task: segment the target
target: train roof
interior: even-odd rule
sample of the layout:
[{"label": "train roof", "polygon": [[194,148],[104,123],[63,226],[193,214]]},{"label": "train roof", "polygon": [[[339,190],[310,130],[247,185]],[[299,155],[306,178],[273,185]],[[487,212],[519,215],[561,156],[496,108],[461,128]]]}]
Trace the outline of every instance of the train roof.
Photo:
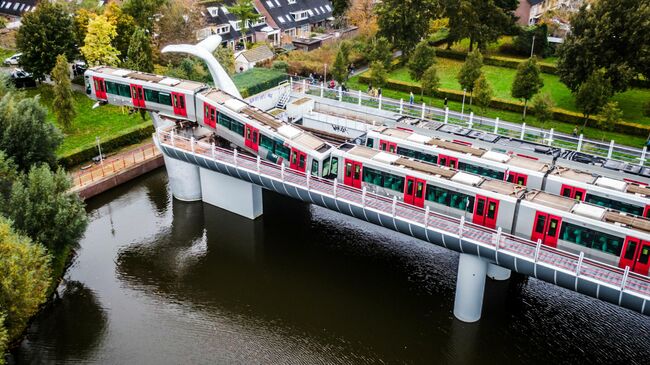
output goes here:
[{"label": "train roof", "polygon": [[172,78],[164,76],[135,71],[107,66],[98,66],[90,69],[97,73],[127,79],[142,81],[166,86],[168,87],[179,88],[184,90],[193,92],[208,86],[206,84],[192,81]]}]

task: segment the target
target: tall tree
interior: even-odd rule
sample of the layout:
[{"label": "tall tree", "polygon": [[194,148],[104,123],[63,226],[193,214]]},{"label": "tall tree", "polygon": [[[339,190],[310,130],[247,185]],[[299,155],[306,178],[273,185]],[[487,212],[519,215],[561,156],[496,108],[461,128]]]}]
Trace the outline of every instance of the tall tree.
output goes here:
[{"label": "tall tree", "polygon": [[432,64],[423,74],[421,80],[421,88],[422,92],[421,97],[425,93],[433,96],[438,89],[440,85],[440,80],[437,74],[436,64]]},{"label": "tall tree", "polygon": [[160,8],[167,0],[125,0],[122,6],[124,12],[134,18],[137,25],[146,29],[150,32],[153,32],[154,18],[155,14],[159,11]]},{"label": "tall tree", "polygon": [[419,42],[409,60],[407,66],[411,80],[420,81],[425,73],[436,61],[435,48],[429,45],[428,40],[425,39]]},{"label": "tall tree", "polygon": [[40,104],[38,96],[18,101],[9,93],[0,102],[0,149],[4,150],[14,161],[20,170],[27,171],[32,165],[46,163],[53,167],[56,165],[56,151],[62,140],[61,132],[51,123],[47,119],[47,109]]},{"label": "tall tree", "polygon": [[481,109],[483,114],[485,114],[491,102],[494,95],[493,89],[487,80],[484,74],[482,72],[477,80],[476,80],[472,90],[473,90],[475,96],[476,103]]},{"label": "tall tree", "polygon": [[[0,279],[0,306],[6,316],[4,323],[8,330],[8,338],[15,338],[24,330],[28,320],[36,311],[39,305],[46,300],[46,292],[50,283],[50,258],[46,251],[44,246],[35,243],[27,237],[17,233],[6,218],[0,218]],[[5,356],[1,352],[0,356]]]},{"label": "tall tree", "polygon": [[384,66],[381,62],[376,61],[370,64],[370,82],[372,86],[377,87],[383,87],[387,80],[388,74]]},{"label": "tall tree", "polygon": [[259,20],[260,16],[255,7],[252,0],[237,0],[235,4],[226,8],[241,22],[240,28],[241,32],[241,39],[244,45],[244,48],[246,48],[246,35],[249,29],[248,30],[249,22],[251,25]]},{"label": "tall tree", "polygon": [[378,18],[379,34],[390,40],[395,46],[406,54],[410,54],[420,40],[425,37],[428,31],[430,20],[439,16],[440,10],[438,0],[384,0],[376,6],[376,11]]},{"label": "tall tree", "polygon": [[377,32],[378,28],[377,21],[377,16],[375,12],[375,0],[352,0],[351,6],[349,8],[346,15],[349,22],[351,24],[358,27],[358,31],[360,35],[369,38],[373,37]]},{"label": "tall tree", "polygon": [[[228,74],[232,76],[235,74],[235,65],[234,54],[232,48],[228,47],[218,47],[214,52],[214,56]],[[286,69],[284,72],[286,73]]]},{"label": "tall tree", "polygon": [[110,22],[115,26],[116,34],[111,43],[119,52],[119,56],[123,62],[128,56],[128,50],[131,42],[131,38],[137,26],[133,17],[122,10],[116,2],[109,2],[104,11],[104,14]]},{"label": "tall tree", "polygon": [[65,55],[59,55],[55,66],[52,72],[52,77],[54,81],[54,85],[53,90],[54,98],[52,106],[53,110],[58,122],[63,128],[67,130],[71,128],[74,119],[76,115],[74,100],[71,86],[69,66]]},{"label": "tall tree", "polygon": [[470,42],[470,50],[473,50],[474,43],[478,43],[479,48],[484,48],[490,42],[496,41],[500,35],[507,33],[514,28],[515,24],[514,10],[518,7],[518,0],[443,0],[446,18],[449,18],[449,33],[448,40],[449,44],[459,41],[465,38],[469,38]]},{"label": "tall tree", "polygon": [[45,1],[37,6],[35,11],[25,13],[22,18],[22,24],[16,35],[16,46],[22,52],[21,63],[24,69],[32,73],[35,78],[42,80],[55,66],[57,55],[63,54],[71,60],[76,54],[75,41],[75,34],[73,30],[73,19],[62,4]]},{"label": "tall tree", "polygon": [[518,66],[516,75],[512,85],[511,93],[512,97],[524,100],[524,107],[522,119],[525,120],[528,101],[539,92],[539,91],[544,85],[543,80],[541,77],[540,70],[535,57],[531,57],[527,61],[523,62]]},{"label": "tall tree", "polygon": [[538,95],[533,99],[532,108],[533,113],[538,121],[543,124],[552,119],[553,115],[553,109],[555,106],[555,104],[551,97],[547,92],[542,94]]},{"label": "tall tree", "polygon": [[63,248],[78,242],[85,230],[87,221],[84,205],[77,194],[69,192],[71,185],[69,178],[63,169],[53,172],[45,165],[37,167],[33,167],[25,177],[13,185],[9,201],[10,209],[5,208],[5,215],[13,221],[16,228],[25,233],[34,240],[43,244],[52,252],[58,252]]},{"label": "tall tree", "polygon": [[476,81],[482,75],[483,57],[480,51],[477,49],[469,53],[466,59],[457,76],[458,81],[462,88],[470,93],[470,105],[472,102],[473,94]]},{"label": "tall tree", "polygon": [[598,0],[584,5],[571,21],[572,31],[558,51],[558,73],[562,82],[575,92],[579,89],[580,85],[586,81],[595,70],[605,69],[605,76],[610,82],[614,91],[619,92],[626,90],[633,78],[639,74],[643,75],[646,79],[650,79],[650,24],[650,6],[647,0]]},{"label": "tall tree", "polygon": [[75,12],[73,22],[73,28],[75,36],[75,40],[77,47],[83,47],[87,30],[88,24],[97,14],[86,9],[80,8]]},{"label": "tall tree", "polygon": [[11,158],[7,156],[4,152],[0,150],[0,206],[4,206],[8,201],[13,183],[17,181],[20,176],[16,166]]},{"label": "tall tree", "polygon": [[343,83],[343,82],[347,81],[348,75],[348,62],[347,58],[345,54],[346,53],[344,47],[340,47],[337,53],[335,61],[332,67],[332,75],[335,80],[339,83]]},{"label": "tall tree", "polygon": [[384,37],[374,37],[367,45],[366,56],[369,62],[378,61],[382,62],[387,69],[390,68],[392,62],[393,56],[392,46],[388,40]]},{"label": "tall tree", "polygon": [[149,73],[153,72],[153,56],[152,52],[151,41],[145,30],[141,28],[137,28],[132,34],[126,63],[126,66],[131,69]]},{"label": "tall tree", "polygon": [[171,44],[188,43],[192,44],[196,42],[195,30],[200,28],[202,21],[201,11],[196,7],[201,6],[193,2],[190,3],[181,1],[170,1],[160,8],[161,18],[156,22],[157,43],[161,46]]},{"label": "tall tree", "polygon": [[605,76],[605,72],[602,70],[598,70],[590,75],[584,83],[580,86],[575,94],[575,98],[576,106],[582,111],[584,118],[583,128],[586,127],[588,120],[591,115],[598,114],[602,108],[607,102],[613,93],[611,85],[609,81]]},{"label": "tall tree", "polygon": [[84,46],[80,49],[86,60],[89,65],[94,66],[100,65],[117,66],[119,62],[119,52],[111,43],[114,38],[117,34],[115,25],[110,22],[105,15],[95,17],[89,24]]},{"label": "tall tree", "polygon": [[601,117],[598,121],[597,125],[599,129],[603,132],[602,138],[604,141],[605,133],[606,132],[615,130],[616,126],[624,120],[622,120],[623,112],[618,108],[618,103],[614,101],[610,101],[603,106],[601,113]]},{"label": "tall tree", "polygon": [[333,10],[332,14],[336,17],[343,16],[350,6],[350,0],[332,0]]},{"label": "tall tree", "polygon": [[4,360],[4,355],[7,350],[9,340],[7,328],[6,330],[5,326],[5,322],[6,314],[4,311],[0,311],[0,365],[4,365],[5,361]]}]

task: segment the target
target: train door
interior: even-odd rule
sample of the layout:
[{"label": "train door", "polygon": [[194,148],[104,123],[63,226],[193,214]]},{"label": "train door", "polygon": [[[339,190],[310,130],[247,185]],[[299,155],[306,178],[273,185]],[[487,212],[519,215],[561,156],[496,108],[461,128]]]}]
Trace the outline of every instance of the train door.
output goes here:
[{"label": "train door", "polygon": [[392,153],[396,153],[397,144],[389,141],[384,140],[380,140],[380,150],[386,151]]},{"label": "train door", "polygon": [[407,176],[405,180],[404,197],[404,201],[405,203],[420,207],[424,207],[424,201],[426,186],[426,182],[425,180],[414,178],[416,177]]},{"label": "train door", "polygon": [[133,106],[137,108],[145,108],[144,90],[143,90],[142,86],[134,84],[131,84],[130,87]]},{"label": "train door", "polygon": [[499,200],[479,195],[477,195],[475,200],[475,204],[473,218],[473,223],[477,224],[482,225],[489,228],[496,228],[496,223],[498,212]]},{"label": "train door", "polygon": [[[307,163],[307,155],[303,152],[294,148],[291,148],[290,159],[290,168],[301,172],[305,172]],[[255,128],[255,135],[258,136],[259,134]]]},{"label": "train door", "polygon": [[438,164],[444,166],[450,167],[456,169],[458,169],[458,158],[453,157],[441,154],[438,157]]},{"label": "train door", "polygon": [[525,174],[509,171],[507,175],[506,176],[506,181],[519,185],[524,186],[528,185],[527,184],[527,180],[528,176]]},{"label": "train door", "polygon": [[182,116],[187,116],[187,107],[185,101],[185,95],[181,93],[173,92],[171,92],[172,99],[173,109],[174,114]]},{"label": "train door", "polygon": [[104,79],[99,77],[93,76],[94,85],[95,89],[95,94],[97,98],[103,99],[107,99],[106,88]]},{"label": "train door", "polygon": [[209,126],[213,128],[216,128],[217,119],[217,115],[216,108],[208,103],[204,103],[204,124]]},{"label": "train door", "polygon": [[646,241],[642,241],[636,238],[628,236],[625,241],[619,263],[619,267],[624,268],[629,265],[631,271],[644,275],[648,275],[650,267],[650,242]]},{"label": "train door", "polygon": [[586,190],[584,189],[573,187],[569,185],[565,184],[564,183],[561,187],[561,192],[560,190],[561,195],[567,197],[581,201],[584,201],[586,197]]},{"label": "train door", "polygon": [[648,218],[650,218],[650,204],[649,204],[645,206],[643,214],[643,217]]},{"label": "train door", "polygon": [[533,230],[531,236],[531,240],[536,242],[541,239],[542,244],[552,247],[557,247],[557,243],[559,235],[562,219],[560,217],[538,211],[533,222]]},{"label": "train door", "polygon": [[352,187],[361,188],[362,166],[361,162],[352,161],[354,160],[345,159],[344,174],[344,184]]},{"label": "train door", "polygon": [[[247,124],[245,127],[245,146],[257,152],[259,148],[259,131],[258,129]],[[305,172],[305,163],[303,163],[303,168],[301,170],[293,166],[294,159],[293,154],[305,154],[297,150],[292,149],[291,168]],[[296,162],[298,159],[296,156]]]}]

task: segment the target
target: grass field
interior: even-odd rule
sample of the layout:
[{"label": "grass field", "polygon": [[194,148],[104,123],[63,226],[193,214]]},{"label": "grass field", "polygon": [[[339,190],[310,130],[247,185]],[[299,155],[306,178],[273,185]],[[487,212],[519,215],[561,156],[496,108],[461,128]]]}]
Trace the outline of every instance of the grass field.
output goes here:
[{"label": "grass field", "polygon": [[[614,96],[612,100],[617,101],[623,113],[623,118],[628,121],[643,124],[650,124],[650,117],[642,116],[642,104],[650,99],[650,90],[634,88]],[[510,100],[517,100],[510,96],[511,86],[517,70],[506,68],[486,65],[482,69],[494,91],[495,97]],[[581,112],[575,105],[574,98],[569,89],[555,75],[541,74],[545,84],[542,91],[550,94],[558,108],[576,112]],[[440,87],[455,90],[462,90],[456,78],[458,73],[462,66],[462,62],[444,58],[437,58],[437,68],[441,83]],[[410,77],[406,68],[400,68],[390,73],[390,78],[403,81],[414,82]]]},{"label": "grass field", "polygon": [[[96,109],[92,109],[94,102],[84,94],[80,92],[74,92],[75,104],[77,114],[72,127],[70,131],[65,131],[65,138],[57,153],[60,156],[95,145],[95,139],[98,135],[101,140],[106,140],[117,136],[147,124],[151,122],[148,119],[143,121],[139,114],[128,115],[127,109],[123,110],[117,107],[106,105],[100,107]],[[51,109],[53,98],[51,85],[40,85],[38,88],[25,91],[28,96],[40,95],[41,101],[48,109],[48,119],[58,126],[56,119]]]},{"label": "grass field", "polygon": [[[506,54],[500,53],[499,48],[501,45],[511,43],[513,42],[513,36],[501,36],[497,42],[492,43],[488,44],[487,48],[484,52],[488,55],[514,59],[526,59],[526,56],[519,56],[510,54]],[[452,45],[451,49],[456,51],[465,52],[469,52],[469,40],[470,39],[466,38]],[[557,64],[557,57],[553,56],[549,56],[540,60],[542,62],[552,64]],[[446,44],[439,47],[446,48]]]}]

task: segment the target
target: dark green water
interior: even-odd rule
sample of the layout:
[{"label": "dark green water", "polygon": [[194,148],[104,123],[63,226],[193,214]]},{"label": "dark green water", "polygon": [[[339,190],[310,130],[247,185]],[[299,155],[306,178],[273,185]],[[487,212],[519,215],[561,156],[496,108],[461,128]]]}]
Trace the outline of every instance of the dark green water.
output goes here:
[{"label": "dark green water", "polygon": [[87,202],[91,222],[61,291],[61,299],[37,318],[11,361],[22,364],[77,363],[110,364],[225,364],[448,363],[453,364],[576,363],[650,363],[650,318],[532,279],[516,277],[505,283],[488,281],[482,321],[469,325],[453,319],[452,310],[458,258],[457,254],[330,211],[265,192],[263,217],[253,222],[202,203],[184,203],[171,199],[164,170],[160,170]]}]

